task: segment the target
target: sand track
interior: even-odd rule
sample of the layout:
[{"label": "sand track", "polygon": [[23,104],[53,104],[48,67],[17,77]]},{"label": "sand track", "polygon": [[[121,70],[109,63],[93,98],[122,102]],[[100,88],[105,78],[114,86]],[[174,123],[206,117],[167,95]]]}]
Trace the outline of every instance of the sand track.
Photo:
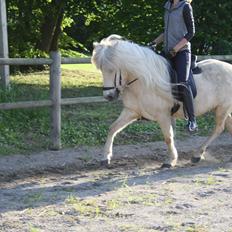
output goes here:
[{"label": "sand track", "polygon": [[64,150],[57,152],[46,151],[39,154],[27,155],[18,155],[0,158],[0,231],[78,231],[82,232],[109,231],[181,231],[216,232],[220,231],[232,232],[232,144],[231,135],[223,134],[210,148],[204,162],[194,166],[189,161],[192,155],[205,138],[194,136],[187,140],[176,142],[180,157],[177,168],[166,170],[159,170],[160,165],[166,154],[166,148],[163,142],[145,144],[116,146],[114,150],[115,154],[111,169],[100,168],[101,148],[90,148],[86,147]]}]

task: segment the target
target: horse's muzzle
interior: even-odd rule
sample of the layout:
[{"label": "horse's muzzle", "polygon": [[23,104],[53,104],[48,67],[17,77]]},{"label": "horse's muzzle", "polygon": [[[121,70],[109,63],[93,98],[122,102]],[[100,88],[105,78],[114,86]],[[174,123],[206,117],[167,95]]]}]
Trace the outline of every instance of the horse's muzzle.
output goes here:
[{"label": "horse's muzzle", "polygon": [[119,95],[119,91],[116,89],[113,91],[107,91],[103,92],[103,95],[106,100],[111,101],[118,99]]}]

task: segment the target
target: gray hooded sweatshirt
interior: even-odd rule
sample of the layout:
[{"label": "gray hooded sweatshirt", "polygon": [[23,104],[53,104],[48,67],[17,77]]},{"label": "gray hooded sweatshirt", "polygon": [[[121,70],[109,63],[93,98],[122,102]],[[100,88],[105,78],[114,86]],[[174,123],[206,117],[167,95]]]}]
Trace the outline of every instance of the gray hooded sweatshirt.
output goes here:
[{"label": "gray hooded sweatshirt", "polygon": [[195,32],[195,28],[193,16],[192,12],[192,8],[190,4],[184,0],[181,0],[175,7],[171,9],[171,5],[172,5],[170,1],[167,1],[164,7],[165,9],[164,22],[165,26],[164,33],[164,51],[166,54],[179,42],[184,38],[188,39],[188,43],[180,50],[187,50],[191,51],[191,45],[189,41],[193,36]]}]

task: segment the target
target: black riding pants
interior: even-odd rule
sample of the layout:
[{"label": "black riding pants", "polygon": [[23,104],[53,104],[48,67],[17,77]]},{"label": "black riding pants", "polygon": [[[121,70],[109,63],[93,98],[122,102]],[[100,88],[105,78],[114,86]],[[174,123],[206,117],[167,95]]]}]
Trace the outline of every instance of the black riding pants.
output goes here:
[{"label": "black riding pants", "polygon": [[175,70],[177,74],[178,83],[183,83],[187,82],[190,74],[191,60],[191,55],[190,51],[186,50],[184,50],[179,52],[178,52],[175,57],[173,57],[171,61],[172,61],[173,67]]},{"label": "black riding pants", "polygon": [[195,120],[194,110],[193,103],[193,97],[191,89],[189,85],[188,80],[189,79],[191,70],[190,71],[191,65],[191,52],[187,50],[184,50],[177,53],[176,56],[171,59],[172,64],[174,69],[175,69],[177,76],[177,82],[183,84],[178,87],[179,91],[179,92],[182,96],[184,107],[188,115],[189,120],[191,121]]}]

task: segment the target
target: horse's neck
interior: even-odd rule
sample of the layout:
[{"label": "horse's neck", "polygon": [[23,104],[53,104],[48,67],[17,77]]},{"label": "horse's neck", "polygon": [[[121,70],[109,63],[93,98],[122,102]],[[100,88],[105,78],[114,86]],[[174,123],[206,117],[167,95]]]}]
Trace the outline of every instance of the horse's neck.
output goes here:
[{"label": "horse's neck", "polygon": [[126,95],[130,94],[133,97],[139,100],[140,98],[141,100],[144,96],[145,95],[156,96],[157,98],[161,98],[166,101],[171,103],[172,104],[174,100],[172,95],[170,90],[170,92],[165,91],[158,87],[158,86],[153,88],[149,87],[145,84],[143,80],[138,79],[138,80],[133,83],[126,88],[125,87],[124,93],[125,91]]}]

